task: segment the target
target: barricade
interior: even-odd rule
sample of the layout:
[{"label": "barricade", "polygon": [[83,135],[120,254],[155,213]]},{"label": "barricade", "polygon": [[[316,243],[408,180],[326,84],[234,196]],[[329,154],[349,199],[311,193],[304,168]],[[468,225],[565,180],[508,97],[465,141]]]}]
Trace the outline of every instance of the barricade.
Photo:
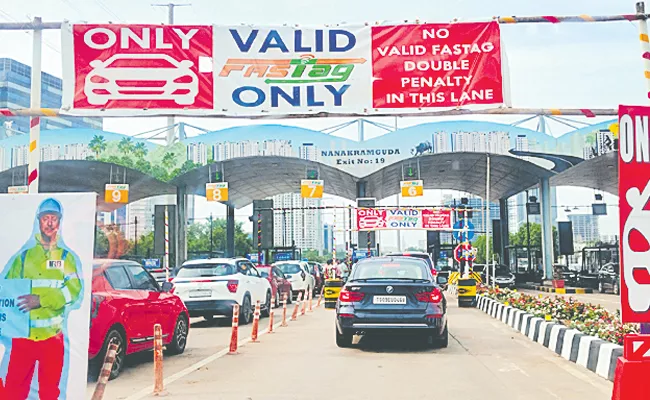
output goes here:
[{"label": "barricade", "polygon": [[302,297],[302,293],[299,293],[297,298],[296,300],[296,304],[291,317],[291,321],[293,321],[297,320],[298,312],[299,310]]},{"label": "barricade", "polygon": [[638,400],[650,398],[650,384],[647,379],[650,373],[650,335],[644,334],[631,334],[624,337],[624,352],[623,357],[619,357],[616,364],[612,400]]},{"label": "barricade", "polygon": [[283,301],[282,321],[281,326],[284,327],[288,326],[286,319],[287,315],[287,308],[288,294],[285,293],[285,295]]},{"label": "barricade", "polygon": [[258,340],[259,321],[260,317],[260,303],[259,299],[256,303],[254,314],[252,330],[251,338],[251,342],[254,343],[260,342]]},{"label": "barricade", "polygon": [[154,394],[158,394],[162,393],[163,389],[163,352],[162,333],[162,329],[160,324],[155,324],[154,327]]},{"label": "barricade", "polygon": [[111,343],[107,351],[101,371],[98,380],[96,387],[92,396],[92,400],[102,400],[104,395],[106,385],[109,379],[112,369],[118,347],[116,343]]},{"label": "barricade", "polygon": [[232,328],[231,338],[229,352],[232,355],[237,354],[238,342],[238,334],[239,310],[240,306],[236,303],[233,307]]}]

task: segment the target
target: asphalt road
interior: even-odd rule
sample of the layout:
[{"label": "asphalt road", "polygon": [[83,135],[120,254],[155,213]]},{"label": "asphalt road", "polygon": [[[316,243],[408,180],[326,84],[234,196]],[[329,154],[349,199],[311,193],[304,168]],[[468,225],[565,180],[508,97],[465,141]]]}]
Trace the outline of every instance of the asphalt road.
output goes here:
[{"label": "asphalt road", "polygon": [[[273,400],[312,399],[316,400],[371,399],[442,399],[479,398],[483,400],[519,399],[534,400],[576,399],[605,400],[611,398],[612,384],[589,371],[565,360],[477,309],[456,307],[454,297],[448,295],[450,341],[448,349],[428,350],[419,342],[365,338],[353,349],[339,349],[334,342],[334,311],[320,308],[272,334],[261,335],[259,343],[248,343],[240,347],[240,353],[233,356],[217,354],[207,362],[192,366],[181,373],[174,374],[190,364],[196,364],[204,356],[226,348],[228,328],[222,327],[196,328],[190,338],[191,350],[184,356],[165,359],[166,392],[163,398],[202,400]],[[131,368],[121,377],[109,383],[106,399],[122,399],[129,394],[128,400],[155,399],[146,387],[152,384],[151,364],[147,362]]]},{"label": "asphalt road", "polygon": [[557,294],[525,289],[518,289],[518,291],[528,294],[535,295],[541,294],[546,297],[550,297],[561,296],[565,298],[573,298],[585,303],[590,303],[596,305],[600,305],[611,312],[615,312],[616,310],[620,310],[620,296],[612,294],[606,293],[578,294]]}]

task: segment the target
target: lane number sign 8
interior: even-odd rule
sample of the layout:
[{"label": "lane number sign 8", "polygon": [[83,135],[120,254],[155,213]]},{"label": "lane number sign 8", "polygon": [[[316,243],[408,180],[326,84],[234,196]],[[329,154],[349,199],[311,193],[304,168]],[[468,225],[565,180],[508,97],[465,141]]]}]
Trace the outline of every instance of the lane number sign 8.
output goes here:
[{"label": "lane number sign 8", "polygon": [[221,182],[217,183],[206,183],[206,200],[210,202],[223,202],[228,201],[229,197],[229,191],[227,182]]}]

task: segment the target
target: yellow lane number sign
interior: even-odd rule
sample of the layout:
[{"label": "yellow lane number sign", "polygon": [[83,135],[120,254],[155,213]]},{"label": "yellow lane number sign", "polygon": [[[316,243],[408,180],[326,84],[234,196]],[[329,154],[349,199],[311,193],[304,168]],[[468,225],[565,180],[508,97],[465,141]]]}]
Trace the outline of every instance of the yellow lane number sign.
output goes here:
[{"label": "yellow lane number sign", "polygon": [[206,183],[206,200],[210,202],[223,202],[228,201],[228,194],[229,196],[228,187],[228,182],[221,182],[217,183]]},{"label": "yellow lane number sign", "polygon": [[324,180],[301,180],[301,198],[322,198],[323,196]]},{"label": "yellow lane number sign", "polygon": [[414,180],[412,181],[401,181],[400,183],[401,189],[401,193],[402,197],[416,197],[423,196],[423,180]]},{"label": "yellow lane number sign", "polygon": [[29,190],[28,186],[9,186],[8,189],[8,194],[28,194]]},{"label": "yellow lane number sign", "polygon": [[129,199],[129,184],[106,184],[105,189],[105,203],[128,203]]}]

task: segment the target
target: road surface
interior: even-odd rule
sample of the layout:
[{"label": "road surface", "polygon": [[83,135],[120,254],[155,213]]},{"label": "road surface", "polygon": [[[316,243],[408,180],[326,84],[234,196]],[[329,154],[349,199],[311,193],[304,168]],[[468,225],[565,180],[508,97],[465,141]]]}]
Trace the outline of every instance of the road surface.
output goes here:
[{"label": "road surface", "polygon": [[[406,342],[365,338],[353,349],[339,349],[334,342],[334,311],[320,308],[272,334],[261,335],[260,343],[248,343],[240,348],[240,354],[232,356],[217,354],[212,362],[190,368],[182,373],[173,375],[188,365],[184,355],[165,359],[166,399],[219,400],[295,400],[394,399],[453,399],[476,397],[482,400],[523,399],[529,400],[564,399],[607,400],[611,398],[612,384],[589,371],[563,359],[500,322],[473,308],[458,309],[454,297],[448,295],[450,340],[448,349],[429,350],[416,341]],[[121,399],[136,400],[161,398],[148,395],[153,380],[150,363],[143,363],[108,384],[106,400]],[[194,328],[190,342],[193,346],[188,353],[191,364],[226,347],[229,328],[225,327]],[[250,327],[244,327],[241,338],[249,335]]]}]

